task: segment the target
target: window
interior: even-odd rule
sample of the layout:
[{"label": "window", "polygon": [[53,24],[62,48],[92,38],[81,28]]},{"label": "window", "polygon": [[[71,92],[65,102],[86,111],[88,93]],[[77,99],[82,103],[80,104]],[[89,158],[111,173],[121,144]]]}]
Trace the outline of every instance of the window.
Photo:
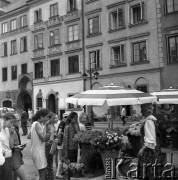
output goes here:
[{"label": "window", "polygon": [[[81,108],[80,105],[77,105],[77,106],[73,104],[68,103],[68,109]],[[74,96],[74,94],[70,94],[70,95],[67,96],[70,97]]]},{"label": "window", "polygon": [[12,80],[16,80],[17,78],[17,66],[12,66],[11,69],[11,76]]},{"label": "window", "polygon": [[79,71],[79,57],[77,54],[76,56],[72,56],[68,58],[69,62],[69,74],[74,73],[78,73]]},{"label": "window", "polygon": [[124,45],[122,44],[123,45],[119,45],[111,48],[111,64],[112,66],[116,66],[121,65],[126,63],[125,60],[125,54]]},{"label": "window", "polygon": [[135,5],[131,7],[131,24],[134,24],[132,25],[137,24],[144,22],[146,19],[145,20],[144,4],[142,1],[140,4]]},{"label": "window", "polygon": [[27,51],[27,37],[22,37],[20,40],[20,52],[24,52]]},{"label": "window", "polygon": [[17,54],[17,47],[16,40],[12,40],[14,41],[11,41],[11,54],[14,55],[12,54]]},{"label": "window", "polygon": [[17,28],[17,24],[16,19],[12,20],[11,21],[11,31],[18,29]]},{"label": "window", "polygon": [[42,11],[43,10],[39,9],[35,11],[34,14],[34,22],[38,22],[42,20]]},{"label": "window", "polygon": [[50,6],[50,17],[53,17],[58,15],[58,4],[57,3]]},{"label": "window", "polygon": [[143,42],[139,42],[133,43],[133,62],[142,62],[147,61],[147,54],[146,45],[146,41],[141,41]]},{"label": "window", "polygon": [[57,30],[50,31],[50,46],[52,46],[60,43],[59,38],[59,29],[55,29]]},{"label": "window", "polygon": [[167,13],[170,13],[178,11],[178,1],[176,0],[166,0],[166,9]]},{"label": "window", "polygon": [[89,25],[89,35],[95,34],[99,33],[99,16],[91,18],[88,20],[88,25],[89,23],[88,27]]},{"label": "window", "polygon": [[124,26],[124,22],[123,11],[122,9],[117,9],[117,10],[110,13],[109,16],[109,29],[114,30],[120,28]]},{"label": "window", "polygon": [[2,43],[2,50],[1,48],[2,52],[2,57],[8,56],[7,55],[8,51],[7,53],[8,49],[7,48],[7,42],[3,42],[5,43]]},{"label": "window", "polygon": [[2,24],[2,33],[7,33],[8,32],[7,29],[7,22],[6,22]]},{"label": "window", "polygon": [[68,11],[73,11],[77,9],[76,0],[68,0]]},{"label": "window", "polygon": [[20,27],[24,27],[27,26],[27,16],[25,15],[23,16],[21,16],[20,19]]},{"label": "window", "polygon": [[41,62],[37,63],[35,63],[35,79],[42,78],[43,78],[43,63]]},{"label": "window", "polygon": [[7,67],[3,68],[2,69],[2,81],[7,81]]},{"label": "window", "polygon": [[169,58],[168,62],[171,63],[178,62],[178,35],[170,37],[168,39],[168,46],[169,54]]},{"label": "window", "polygon": [[55,60],[51,60],[51,76],[58,76],[60,74],[60,70],[59,59]]},{"label": "window", "polygon": [[148,90],[147,85],[136,85],[136,89],[145,93],[148,93]]},{"label": "window", "polygon": [[42,108],[42,97],[38,97],[37,100],[37,108]]},{"label": "window", "polygon": [[43,48],[43,34],[37,34],[39,35],[35,35],[34,38],[34,45],[35,49]]},{"label": "window", "polygon": [[78,34],[78,25],[71,25],[73,26],[69,26],[68,29],[68,38],[69,42],[74,41],[79,39]]},{"label": "window", "polygon": [[100,68],[101,67],[100,56],[100,50],[95,50],[97,51],[93,51],[89,52],[89,56],[90,66],[92,69]]},{"label": "window", "polygon": [[27,72],[27,64],[25,63],[26,64],[22,64],[21,67],[21,72],[22,74],[26,74]]}]

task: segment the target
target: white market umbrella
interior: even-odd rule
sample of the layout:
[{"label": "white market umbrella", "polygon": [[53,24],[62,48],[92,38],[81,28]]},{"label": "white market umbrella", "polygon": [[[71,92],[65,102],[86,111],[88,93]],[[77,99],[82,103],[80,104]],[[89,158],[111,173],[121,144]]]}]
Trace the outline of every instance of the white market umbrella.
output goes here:
[{"label": "white market umbrella", "polygon": [[153,95],[157,97],[158,99],[157,103],[160,104],[178,104],[178,89],[174,89],[170,88],[171,89],[164,89],[160,91],[151,93]]},{"label": "white market umbrella", "polygon": [[157,97],[148,93],[144,93],[135,89],[125,88],[120,86],[116,86],[110,85],[112,86],[104,86],[97,90],[88,90],[75,95],[66,99],[67,104],[68,103],[71,103],[77,105],[83,105],[98,106],[102,106],[106,103],[108,106],[127,105],[135,105],[139,104],[152,103],[157,101]]}]

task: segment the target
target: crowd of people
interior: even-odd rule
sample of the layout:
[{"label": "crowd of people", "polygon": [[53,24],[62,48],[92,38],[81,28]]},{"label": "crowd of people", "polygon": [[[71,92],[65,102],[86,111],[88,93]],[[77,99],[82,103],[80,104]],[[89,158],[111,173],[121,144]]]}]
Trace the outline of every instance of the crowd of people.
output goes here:
[{"label": "crowd of people", "polygon": [[[68,163],[77,162],[80,152],[78,144],[73,142],[73,138],[75,134],[81,130],[91,130],[91,124],[88,117],[86,113],[81,113],[78,119],[78,114],[75,112],[68,113],[64,113],[61,121],[56,113],[51,112],[47,109],[39,109],[36,113],[32,118],[32,123],[29,134],[26,127],[27,118],[25,110],[22,114],[21,118],[17,118],[13,113],[9,112],[5,113],[0,119],[0,177],[4,180],[17,180],[17,176],[22,180],[28,180],[23,170],[22,165],[24,164],[23,159],[22,150],[25,148],[26,144],[21,144],[21,140],[19,131],[20,123],[21,121],[22,132],[24,133],[21,135],[26,135],[31,141],[31,155],[34,165],[38,171],[39,176],[38,179],[41,180],[54,180],[54,178],[63,178],[65,174],[64,171],[64,163]],[[50,152],[53,150],[56,137],[60,137],[62,140],[62,142],[58,142],[54,154]],[[54,174],[53,167],[53,159],[56,166],[56,174]]]}]

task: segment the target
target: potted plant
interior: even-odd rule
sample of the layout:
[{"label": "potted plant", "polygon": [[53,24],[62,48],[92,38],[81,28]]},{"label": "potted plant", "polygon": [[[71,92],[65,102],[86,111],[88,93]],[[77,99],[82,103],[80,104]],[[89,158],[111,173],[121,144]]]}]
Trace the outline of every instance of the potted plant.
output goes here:
[{"label": "potted plant", "polygon": [[75,135],[73,140],[76,142],[78,142],[82,147],[83,149],[85,145],[90,146],[90,141],[94,138],[99,136],[103,133],[101,131],[95,130],[87,130],[85,131],[80,131]]},{"label": "potted plant", "polygon": [[85,168],[84,170],[85,165],[82,163],[70,163],[68,166],[69,171],[70,173],[70,177],[82,177],[84,173]]},{"label": "potted plant", "polygon": [[105,169],[105,162],[107,158],[112,158],[113,160],[117,158],[119,158],[118,157],[120,150],[126,148],[126,143],[128,143],[129,142],[125,140],[127,139],[122,138],[125,137],[121,135],[120,132],[116,131],[111,131],[107,130],[102,132],[102,135],[95,138],[90,141],[91,145],[100,152],[102,159],[104,167]]}]

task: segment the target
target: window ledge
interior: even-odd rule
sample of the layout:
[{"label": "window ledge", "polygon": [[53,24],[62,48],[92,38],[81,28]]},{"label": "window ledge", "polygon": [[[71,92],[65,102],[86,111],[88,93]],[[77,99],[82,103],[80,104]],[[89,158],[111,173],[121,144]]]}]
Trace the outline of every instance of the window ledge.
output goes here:
[{"label": "window ledge", "polygon": [[10,54],[10,56],[17,55],[19,53],[13,53],[15,54]]},{"label": "window ledge", "polygon": [[53,19],[60,16],[58,15],[60,14],[53,16],[49,17],[49,20]]},{"label": "window ledge", "polygon": [[97,0],[88,0],[84,3],[88,4],[92,3],[96,1],[99,1]]},{"label": "window ledge", "polygon": [[63,75],[60,74],[58,75],[52,75],[48,77],[50,78],[61,77]]},{"label": "window ledge", "polygon": [[44,48],[39,48],[32,50],[33,52],[36,51],[40,50],[44,50],[46,48],[42,47]]},{"label": "window ledge", "polygon": [[167,65],[171,65],[178,64],[178,60],[177,62],[168,62]]},{"label": "window ledge", "polygon": [[7,80],[2,80],[2,84],[3,83],[7,82]]},{"label": "window ledge", "polygon": [[67,12],[67,13],[71,13],[79,10],[76,8],[74,8],[68,11]]},{"label": "window ledge", "polygon": [[122,27],[120,27],[116,29],[109,29],[109,31],[107,32],[111,33],[119,31],[126,29],[126,27],[124,26]]},{"label": "window ledge", "polygon": [[82,41],[79,39],[77,39],[79,40],[69,41],[65,43],[68,44],[78,42]]},{"label": "window ledge", "polygon": [[144,25],[149,23],[147,22],[149,21],[145,21],[135,24],[131,24],[130,23],[129,28],[131,28]]},{"label": "window ledge", "polygon": [[12,79],[12,81],[16,81],[18,79],[16,78],[17,79]]},{"label": "window ledge", "polygon": [[90,38],[102,35],[102,33],[96,33],[94,34],[90,34],[86,37],[89,38]]},{"label": "window ledge", "polygon": [[138,62],[134,62],[130,63],[131,66],[138,65],[147,64],[151,62],[147,60],[147,61]]},{"label": "window ledge", "polygon": [[20,53],[25,53],[29,51],[27,50],[23,51],[18,52]]},{"label": "window ledge", "polygon": [[28,27],[28,25],[23,26],[19,27],[19,29],[24,29]]},{"label": "window ledge", "polygon": [[34,78],[34,80],[41,80],[39,79],[43,80],[44,78],[45,77],[41,77],[37,78]]},{"label": "window ledge", "polygon": [[178,11],[173,11],[175,12],[169,12],[171,13],[166,12],[165,16],[168,16],[171,15],[169,16],[173,15],[178,14]]},{"label": "window ledge", "polygon": [[76,74],[76,75],[81,73],[79,72],[75,72],[73,73],[69,73],[66,75],[72,75]]},{"label": "window ledge", "polygon": [[128,65],[124,63],[123,64],[117,65],[110,65],[110,69],[121,68],[122,67],[126,67]]}]

